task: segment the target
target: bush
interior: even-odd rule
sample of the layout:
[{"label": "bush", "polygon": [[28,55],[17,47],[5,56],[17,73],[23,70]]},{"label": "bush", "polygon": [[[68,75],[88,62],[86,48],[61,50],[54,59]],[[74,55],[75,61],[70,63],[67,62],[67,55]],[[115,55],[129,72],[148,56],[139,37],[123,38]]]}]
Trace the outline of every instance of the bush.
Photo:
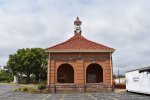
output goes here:
[{"label": "bush", "polygon": [[38,90],[33,88],[25,87],[20,87],[17,89],[13,91],[23,92],[34,93],[38,93]]},{"label": "bush", "polygon": [[22,93],[22,88],[18,88],[17,91],[21,91]]},{"label": "bush", "polygon": [[28,92],[30,90],[26,87],[24,87],[23,89],[22,87],[22,92]]},{"label": "bush", "polygon": [[43,90],[46,89],[46,85],[42,84],[39,84],[38,87],[39,90]]},{"label": "bush", "polygon": [[0,70],[0,82],[4,82],[9,83],[9,82],[13,81],[13,75],[6,70]]},{"label": "bush", "polygon": [[14,91],[23,92],[28,92],[30,90],[26,87],[20,87]]},{"label": "bush", "polygon": [[47,89],[46,89],[41,92],[45,94],[47,94],[51,92]]},{"label": "bush", "polygon": [[45,93],[49,93],[49,90],[46,89],[46,85],[42,84],[39,84],[38,87],[36,86],[37,87],[33,86],[27,86],[29,85],[25,86],[21,86],[17,89],[13,91],[16,91],[21,92],[34,93],[38,94]]},{"label": "bush", "polygon": [[29,88],[29,93],[37,93],[37,89],[31,88]]}]

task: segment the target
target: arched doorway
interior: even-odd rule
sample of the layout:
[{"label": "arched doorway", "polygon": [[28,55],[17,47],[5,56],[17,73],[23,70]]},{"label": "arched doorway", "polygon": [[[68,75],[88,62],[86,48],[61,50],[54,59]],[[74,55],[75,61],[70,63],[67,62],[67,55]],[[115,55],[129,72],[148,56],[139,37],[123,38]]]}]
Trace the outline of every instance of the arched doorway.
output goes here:
[{"label": "arched doorway", "polygon": [[87,67],[86,72],[86,83],[98,83],[103,82],[103,71],[102,67],[98,64],[93,64],[95,63],[91,64]]},{"label": "arched doorway", "polygon": [[63,64],[61,65],[60,65],[57,71],[57,82],[60,83],[74,83],[74,71],[73,67],[69,64]]}]

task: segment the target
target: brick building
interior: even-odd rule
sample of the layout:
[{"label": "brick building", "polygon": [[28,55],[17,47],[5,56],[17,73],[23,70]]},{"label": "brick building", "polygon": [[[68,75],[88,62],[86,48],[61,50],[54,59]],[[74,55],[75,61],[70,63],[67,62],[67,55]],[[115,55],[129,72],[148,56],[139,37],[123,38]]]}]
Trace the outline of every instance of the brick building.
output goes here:
[{"label": "brick building", "polygon": [[94,42],[87,39],[81,35],[81,22],[77,16],[76,22],[75,20],[74,23],[75,27],[74,36],[62,43],[53,46],[46,49],[45,50],[48,54],[48,65],[47,86],[49,90],[50,88],[51,92],[53,92],[60,91],[65,89],[69,90],[82,91],[98,91],[111,89],[113,81],[113,71],[112,58],[112,54],[115,50],[113,48]]}]

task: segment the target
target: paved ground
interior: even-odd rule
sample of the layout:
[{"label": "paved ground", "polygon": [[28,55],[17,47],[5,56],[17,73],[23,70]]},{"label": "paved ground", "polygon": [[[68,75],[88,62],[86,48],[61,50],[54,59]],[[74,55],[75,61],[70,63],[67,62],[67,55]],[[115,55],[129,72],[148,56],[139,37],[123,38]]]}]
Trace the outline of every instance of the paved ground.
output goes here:
[{"label": "paved ground", "polygon": [[3,94],[9,93],[9,92],[14,90],[14,89],[18,88],[18,85],[10,84],[2,84],[1,82],[0,87],[0,95]]},{"label": "paved ground", "polygon": [[150,100],[150,96],[143,95],[139,94],[130,93],[122,92],[114,93],[116,92],[108,92],[92,93],[63,93],[47,94],[31,94],[19,92],[14,92],[13,90],[19,86],[15,85],[1,85],[0,83],[0,100]]}]

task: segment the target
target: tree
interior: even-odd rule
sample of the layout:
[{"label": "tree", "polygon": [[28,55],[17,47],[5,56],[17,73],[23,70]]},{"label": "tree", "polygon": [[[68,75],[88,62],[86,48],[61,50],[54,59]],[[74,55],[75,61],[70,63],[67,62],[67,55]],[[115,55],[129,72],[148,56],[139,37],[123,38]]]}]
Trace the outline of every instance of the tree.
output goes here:
[{"label": "tree", "polygon": [[9,54],[9,59],[7,63],[7,69],[14,75],[19,75],[17,74],[21,73],[21,66],[19,58],[20,57],[16,54],[11,54],[10,56]]},{"label": "tree", "polygon": [[23,74],[27,76],[27,83],[30,83],[30,76],[33,74],[35,74],[37,82],[39,79],[39,77],[42,71],[46,66],[46,54],[43,49],[39,48],[30,48],[32,49],[26,48],[28,49],[20,49],[16,52],[18,53],[12,54],[9,56],[9,59],[7,63],[8,70],[10,70],[13,74],[14,75],[21,75]]},{"label": "tree", "polygon": [[40,48],[33,48],[32,47],[31,52],[33,52],[35,56],[33,68],[33,74],[34,74],[36,78],[36,82],[39,82],[39,79],[42,78],[42,79],[45,78],[45,74],[48,75],[46,74],[47,72],[46,68],[47,69],[46,67],[47,63],[46,58],[47,60],[47,56],[44,50]]},{"label": "tree", "polygon": [[23,68],[22,72],[27,76],[27,83],[30,83],[30,77],[33,72],[34,68],[34,62],[35,64],[34,59],[35,59],[34,55],[35,57],[34,53],[31,52],[30,49],[27,48],[25,51],[26,52],[20,52],[24,54],[20,55],[22,56],[21,60],[22,70]]}]

